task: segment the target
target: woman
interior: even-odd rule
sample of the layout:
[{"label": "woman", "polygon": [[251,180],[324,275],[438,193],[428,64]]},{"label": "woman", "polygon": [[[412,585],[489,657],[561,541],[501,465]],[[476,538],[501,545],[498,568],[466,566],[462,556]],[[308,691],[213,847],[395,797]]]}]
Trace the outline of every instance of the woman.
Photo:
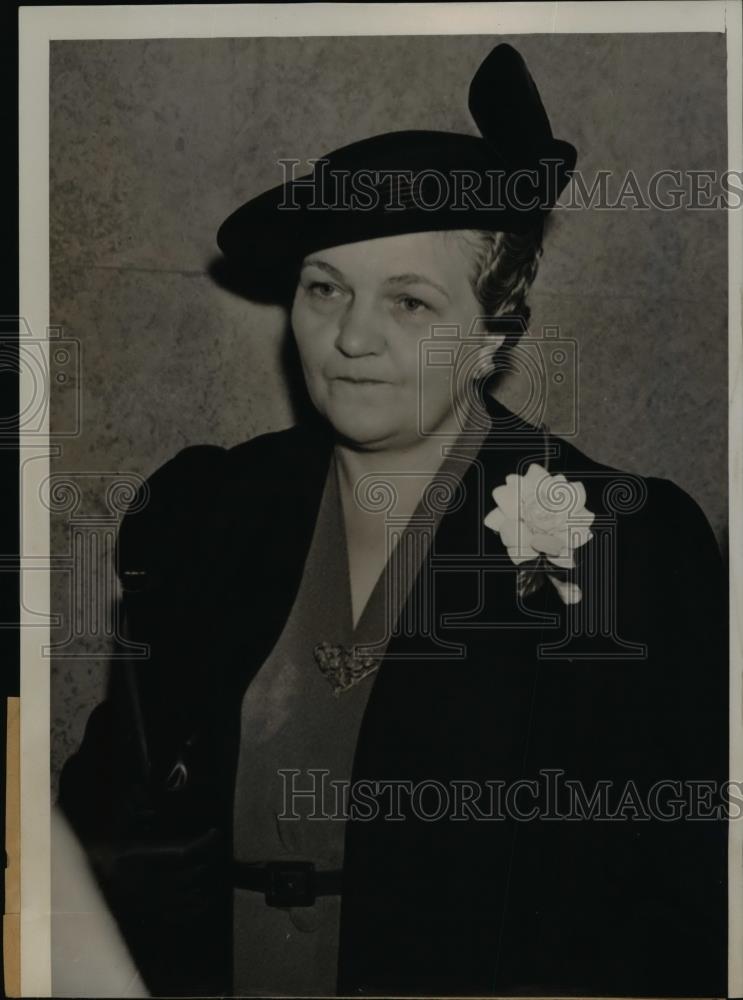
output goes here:
[{"label": "woman", "polygon": [[115,678],[111,695],[91,718],[82,748],[62,773],[61,801],[90,855],[146,981],[154,994],[719,994],[725,989],[726,860],[724,822],[682,811],[688,783],[712,783],[712,803],[727,767],[725,605],[720,554],[697,504],[672,483],[613,470],[508,412],[485,391],[488,375],[525,328],[545,218],[576,163],[574,147],[554,138],[534,84],[517,52],[502,44],[483,63],[470,85],[469,106],[482,137],[430,132],[391,133],[336,150],[308,177],[274,188],[238,209],[220,228],[217,241],[248,294],[286,302],[314,416],[286,431],[261,436],[233,449],[190,447],[153,475],[120,529],[119,562],[129,634],[150,646],[149,661]]}]

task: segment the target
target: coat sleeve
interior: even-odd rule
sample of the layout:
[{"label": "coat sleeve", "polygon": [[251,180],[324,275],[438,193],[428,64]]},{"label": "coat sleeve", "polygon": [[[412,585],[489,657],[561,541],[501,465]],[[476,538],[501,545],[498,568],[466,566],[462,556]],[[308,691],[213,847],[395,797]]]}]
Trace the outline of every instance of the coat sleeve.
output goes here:
[{"label": "coat sleeve", "polygon": [[[596,585],[584,589],[587,623],[592,624],[590,601],[614,599],[618,638],[633,646],[633,655],[546,662],[540,670],[534,741],[540,752],[534,761],[565,770],[565,778],[577,778],[587,796],[605,781],[607,816],[589,817],[563,789],[558,797],[572,822],[536,822],[520,826],[510,899],[516,914],[500,954],[510,987],[551,995],[557,990],[577,995],[724,996],[727,983],[727,826],[721,789],[728,773],[728,724],[727,587],[720,549],[703,512],[689,495],[670,481],[650,477],[642,503],[595,533]],[[597,544],[616,530],[616,545]]]},{"label": "coat sleeve", "polygon": [[59,804],[82,845],[138,967],[153,994],[216,993],[223,991],[228,942],[226,882],[223,876],[224,838],[199,795],[179,794],[178,752],[198,677],[199,609],[204,581],[202,539],[210,523],[210,513],[219,492],[226,451],[200,445],[182,451],[148,478],[121,523],[117,546],[117,568],[121,584],[125,643],[131,656],[112,660],[107,698],[92,711],[80,749],[67,761],[61,774]]},{"label": "coat sleeve", "polygon": [[[165,742],[164,720],[178,713],[178,699],[171,687],[176,673],[186,673],[178,654],[195,639],[195,623],[187,614],[197,604],[203,581],[201,539],[208,509],[217,490],[224,450],[207,446],[185,448],[151,475],[139,490],[122,521],[117,538],[116,568],[121,588],[120,615],[124,631],[111,664],[107,697],[91,714],[80,749],[65,763],[60,780],[60,804],[80,837],[92,839],[123,831],[129,822],[141,825],[147,787],[164,778],[158,752]],[[165,719],[159,708],[170,687],[172,696]],[[192,630],[184,642],[180,633],[187,631]]]},{"label": "coat sleeve", "polygon": [[651,585],[659,589],[659,618],[665,624],[655,642],[667,644],[666,650],[657,650],[665,666],[665,685],[658,703],[665,709],[664,729],[671,745],[664,747],[670,777],[681,781],[686,818],[681,822],[653,822],[649,829],[658,842],[658,858],[667,852],[667,862],[647,876],[660,875],[659,889],[669,904],[675,936],[677,990],[682,982],[687,990],[726,994],[727,940],[727,821],[725,787],[728,777],[729,621],[726,567],[712,529],[696,501],[669,480],[655,480],[657,533],[653,559],[658,575]]},{"label": "coat sleeve", "polygon": [[641,746],[652,762],[650,776],[654,782],[674,782],[680,793],[684,818],[671,819],[664,793],[654,798],[649,787],[651,821],[637,825],[643,875],[642,896],[630,912],[635,923],[634,936],[641,961],[649,971],[649,986],[655,990],[700,995],[726,994],[727,940],[727,828],[724,786],[728,776],[728,594],[724,562],[714,534],[701,508],[686,492],[669,480],[649,479],[649,578],[640,582],[641,594],[651,607],[647,731]]}]

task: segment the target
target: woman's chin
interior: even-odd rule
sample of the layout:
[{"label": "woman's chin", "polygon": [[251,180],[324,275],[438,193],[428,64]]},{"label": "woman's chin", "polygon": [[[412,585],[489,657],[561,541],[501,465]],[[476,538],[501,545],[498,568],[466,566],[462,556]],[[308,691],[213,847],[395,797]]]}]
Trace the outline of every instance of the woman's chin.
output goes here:
[{"label": "woman's chin", "polygon": [[399,428],[388,419],[383,419],[374,415],[346,411],[340,412],[333,409],[324,415],[326,416],[339,438],[352,447],[374,450],[393,445],[399,436]]},{"label": "woman's chin", "polygon": [[363,450],[377,450],[393,446],[396,438],[394,432],[388,428],[365,425],[361,426],[350,422],[339,422],[331,421],[338,437],[347,445]]}]

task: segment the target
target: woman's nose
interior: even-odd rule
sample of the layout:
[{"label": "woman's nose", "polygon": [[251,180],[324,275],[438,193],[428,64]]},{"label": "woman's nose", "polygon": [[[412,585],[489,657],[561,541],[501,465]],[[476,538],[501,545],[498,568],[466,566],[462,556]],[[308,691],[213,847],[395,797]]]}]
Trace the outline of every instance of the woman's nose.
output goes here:
[{"label": "woman's nose", "polygon": [[336,342],[337,348],[344,354],[348,356],[360,356],[380,353],[384,344],[384,335],[382,329],[382,320],[375,312],[373,308],[354,300],[348,307],[340,320]]}]

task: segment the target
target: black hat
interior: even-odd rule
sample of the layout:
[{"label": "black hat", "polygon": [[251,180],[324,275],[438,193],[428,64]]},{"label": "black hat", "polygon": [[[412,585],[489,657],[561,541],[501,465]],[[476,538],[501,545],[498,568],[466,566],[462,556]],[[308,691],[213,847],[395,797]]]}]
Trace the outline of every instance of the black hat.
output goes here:
[{"label": "black hat", "polygon": [[570,143],[554,138],[539,93],[520,54],[508,44],[499,44],[485,58],[470,84],[468,107],[482,136],[436,131],[409,130],[381,134],[341,147],[316,161],[312,172],[274,187],[241,206],[222,223],[216,236],[219,249],[240,271],[248,291],[294,285],[301,260],[315,250],[386,236],[437,230],[476,229],[523,232],[537,225],[554,205],[576,163],[576,150]]}]

